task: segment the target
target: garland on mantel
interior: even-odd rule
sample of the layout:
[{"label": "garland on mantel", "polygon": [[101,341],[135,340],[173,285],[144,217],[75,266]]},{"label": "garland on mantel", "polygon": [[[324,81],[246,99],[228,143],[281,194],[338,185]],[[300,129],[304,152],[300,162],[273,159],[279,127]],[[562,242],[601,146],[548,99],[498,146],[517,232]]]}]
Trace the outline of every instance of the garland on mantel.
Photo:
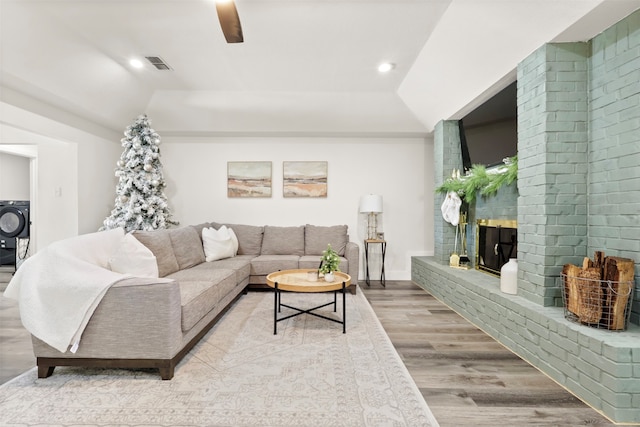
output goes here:
[{"label": "garland on mantel", "polygon": [[434,191],[444,194],[452,191],[457,193],[465,202],[470,203],[474,201],[478,192],[483,196],[494,196],[502,186],[512,184],[517,178],[518,167],[517,156],[504,159],[505,165],[488,171],[486,167],[481,165],[473,165],[469,171],[462,177],[455,173]]}]

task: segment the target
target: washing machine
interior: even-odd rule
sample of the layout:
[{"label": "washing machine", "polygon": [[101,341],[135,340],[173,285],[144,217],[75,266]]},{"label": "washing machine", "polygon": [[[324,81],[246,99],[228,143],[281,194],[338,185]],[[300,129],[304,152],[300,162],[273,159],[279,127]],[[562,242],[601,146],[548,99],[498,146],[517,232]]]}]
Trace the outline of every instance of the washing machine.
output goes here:
[{"label": "washing machine", "polygon": [[18,260],[19,242],[26,242],[27,248],[30,236],[30,218],[29,214],[30,206],[30,201],[0,200],[0,265],[14,265],[17,267]]},{"label": "washing machine", "polygon": [[0,201],[0,238],[16,238],[20,239],[29,238],[30,234],[30,220],[29,215],[30,205],[30,201],[8,201]]},{"label": "washing machine", "polygon": [[0,266],[12,266],[16,265],[16,239],[12,238],[0,237]]}]

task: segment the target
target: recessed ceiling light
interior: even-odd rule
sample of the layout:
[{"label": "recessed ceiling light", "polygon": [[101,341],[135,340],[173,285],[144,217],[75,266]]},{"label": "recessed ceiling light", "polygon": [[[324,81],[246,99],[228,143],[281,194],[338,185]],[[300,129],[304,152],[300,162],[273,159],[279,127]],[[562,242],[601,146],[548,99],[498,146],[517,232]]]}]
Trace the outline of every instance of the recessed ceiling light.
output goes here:
[{"label": "recessed ceiling light", "polygon": [[385,73],[391,71],[395,66],[395,64],[386,62],[388,63],[383,63],[378,66],[378,71],[382,73]]},{"label": "recessed ceiling light", "polygon": [[135,68],[141,68],[143,67],[143,63],[141,60],[137,59],[131,59],[129,62],[130,65]]}]

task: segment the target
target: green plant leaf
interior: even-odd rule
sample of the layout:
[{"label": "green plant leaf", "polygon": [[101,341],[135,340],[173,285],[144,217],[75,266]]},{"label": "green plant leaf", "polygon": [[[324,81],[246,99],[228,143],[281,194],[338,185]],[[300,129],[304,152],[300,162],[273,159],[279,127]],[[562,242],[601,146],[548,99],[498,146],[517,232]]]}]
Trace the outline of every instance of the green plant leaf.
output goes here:
[{"label": "green plant leaf", "polygon": [[505,159],[506,167],[498,171],[494,171],[488,172],[485,166],[479,165],[473,165],[467,174],[460,178],[449,178],[440,186],[436,188],[435,192],[444,194],[451,192],[456,192],[465,202],[470,203],[474,201],[478,193],[484,196],[494,196],[503,185],[510,185],[517,180],[518,165],[517,156]]}]

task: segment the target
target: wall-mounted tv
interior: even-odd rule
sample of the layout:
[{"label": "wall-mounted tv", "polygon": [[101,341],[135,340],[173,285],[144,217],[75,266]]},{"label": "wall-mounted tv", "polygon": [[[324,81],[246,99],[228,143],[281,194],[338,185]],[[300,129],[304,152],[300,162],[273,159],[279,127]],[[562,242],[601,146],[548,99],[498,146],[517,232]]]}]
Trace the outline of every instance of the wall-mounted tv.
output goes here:
[{"label": "wall-mounted tv", "polygon": [[489,167],[503,164],[503,158],[517,156],[517,84],[514,82],[490,99],[460,120],[460,136],[464,170],[468,170],[471,166],[477,164]]}]

